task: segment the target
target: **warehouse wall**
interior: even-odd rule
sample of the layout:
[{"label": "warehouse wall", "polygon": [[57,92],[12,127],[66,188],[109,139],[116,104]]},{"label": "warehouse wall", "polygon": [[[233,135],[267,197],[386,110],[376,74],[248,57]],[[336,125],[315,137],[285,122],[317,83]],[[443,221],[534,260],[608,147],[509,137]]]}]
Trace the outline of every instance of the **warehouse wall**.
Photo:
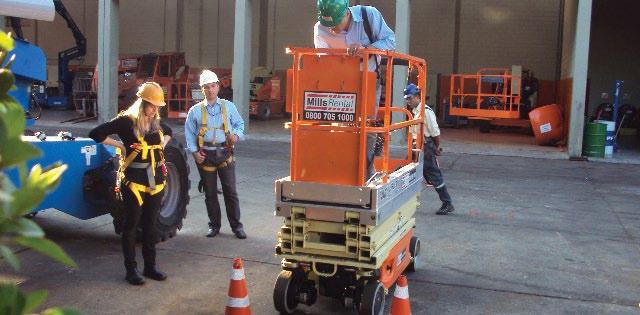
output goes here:
[{"label": "warehouse wall", "polygon": [[[638,55],[640,51],[640,37],[637,33],[640,28],[640,21],[637,10],[638,6],[637,0],[594,0],[593,5],[589,67],[590,86],[589,91],[589,113],[593,115],[598,104],[605,102],[613,102],[614,81],[618,79],[624,80],[622,104],[630,103],[640,107],[640,59]],[[604,98],[600,97],[602,93],[609,94]]]},{"label": "warehouse wall", "polygon": [[[559,11],[561,0],[533,0],[521,1],[499,0],[460,0],[460,21],[458,65],[460,71],[474,72],[481,67],[507,67],[514,63],[531,68],[542,80],[554,80],[557,66]],[[193,66],[231,67],[233,55],[234,0],[120,0],[120,53],[125,54],[138,54],[150,52],[174,51],[179,48],[186,53],[188,63]],[[258,49],[266,49],[266,65],[278,70],[290,67],[291,57],[284,54],[285,46],[312,46],[312,27],[316,19],[315,0],[253,0],[252,66],[258,65]],[[411,32],[410,53],[427,59],[430,74],[450,74],[454,67],[455,19],[455,1],[427,0],[415,1],[411,3]],[[57,52],[73,45],[73,38],[60,17],[56,16],[54,23],[38,22],[24,29],[28,37],[43,48],[49,57],[49,64],[57,64]],[[65,4],[87,37],[89,48],[84,64],[96,64],[97,18],[97,0],[65,0]],[[381,11],[391,28],[395,28],[395,1],[369,0],[352,0],[350,4],[374,5]],[[261,2],[268,6],[267,30],[260,30],[259,26]],[[258,47],[259,31],[267,32],[267,47]]]}]

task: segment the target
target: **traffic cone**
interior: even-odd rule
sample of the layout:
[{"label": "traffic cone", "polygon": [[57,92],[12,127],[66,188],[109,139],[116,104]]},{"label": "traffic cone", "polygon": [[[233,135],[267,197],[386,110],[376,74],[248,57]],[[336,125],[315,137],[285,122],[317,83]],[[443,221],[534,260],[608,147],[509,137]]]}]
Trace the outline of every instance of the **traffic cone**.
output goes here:
[{"label": "traffic cone", "polygon": [[226,308],[225,315],[249,315],[251,314],[249,297],[246,285],[245,275],[242,260],[239,258],[235,258],[233,264],[233,271],[232,273],[228,291],[228,302]]},{"label": "traffic cone", "polygon": [[408,287],[407,278],[403,275],[401,275],[398,280],[396,284],[396,288],[394,292],[394,296],[392,302],[391,315],[411,315]]}]

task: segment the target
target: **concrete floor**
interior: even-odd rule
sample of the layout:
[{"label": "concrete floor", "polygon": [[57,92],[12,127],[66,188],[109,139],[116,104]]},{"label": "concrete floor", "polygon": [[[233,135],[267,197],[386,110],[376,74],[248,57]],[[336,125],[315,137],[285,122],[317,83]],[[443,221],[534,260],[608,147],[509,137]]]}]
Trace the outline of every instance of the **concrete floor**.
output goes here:
[{"label": "concrete floor", "polygon": [[[408,277],[413,314],[639,314],[640,295],[640,167],[624,164],[583,162],[522,156],[529,154],[525,146],[512,156],[487,155],[464,152],[472,144],[458,143],[447,136],[441,165],[457,210],[450,216],[433,215],[439,204],[432,188],[424,187],[415,233],[423,240],[423,254],[420,258],[421,269]],[[248,139],[237,147],[238,165],[237,173],[243,219],[249,238],[241,241],[233,237],[227,223],[223,222],[222,234],[214,239],[205,238],[207,218],[202,195],[193,187],[184,227],[175,238],[158,245],[158,263],[170,276],[164,283],[150,281],[143,287],[132,287],[125,282],[119,239],[113,232],[109,215],[82,222],[52,209],[39,214],[35,220],[42,225],[50,238],[62,246],[76,261],[81,268],[73,271],[27,250],[18,252],[24,268],[18,273],[11,272],[5,265],[0,266],[0,275],[19,282],[24,290],[47,289],[50,293],[46,306],[61,305],[74,307],[88,314],[223,314],[233,257],[244,258],[252,310],[256,314],[275,314],[272,301],[273,283],[280,269],[278,260],[272,253],[281,219],[273,216],[273,180],[288,175],[289,144],[284,141],[287,133],[275,127],[280,121],[253,122]],[[332,300],[321,299],[312,307],[300,306],[300,314],[354,314]],[[53,132],[62,126],[42,121],[41,128]],[[78,136],[89,127],[78,124],[73,130]],[[446,135],[465,131],[446,129]],[[196,183],[197,173],[191,173],[191,180]]]}]

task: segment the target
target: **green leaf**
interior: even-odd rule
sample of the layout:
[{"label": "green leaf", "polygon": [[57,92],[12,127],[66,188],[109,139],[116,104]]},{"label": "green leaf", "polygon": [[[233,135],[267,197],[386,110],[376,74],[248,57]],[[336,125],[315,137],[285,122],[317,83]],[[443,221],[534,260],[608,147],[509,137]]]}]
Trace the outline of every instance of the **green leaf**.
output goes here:
[{"label": "green leaf", "polygon": [[45,301],[49,293],[45,290],[38,290],[26,294],[26,298],[24,310],[24,313],[31,313]]},{"label": "green leaf", "polygon": [[0,252],[9,265],[16,271],[20,269],[20,263],[16,256],[14,255],[12,250],[8,247],[3,245],[0,245]]},{"label": "green leaf", "polygon": [[43,171],[39,164],[34,165],[31,170],[28,179],[28,184],[40,187],[46,190],[53,189],[66,169],[67,169],[67,165],[65,164],[56,163]]},{"label": "green leaf", "polygon": [[24,218],[20,218],[17,220],[18,232],[21,236],[28,237],[36,238],[40,237],[44,237],[45,235],[43,231],[40,226],[31,220]]},{"label": "green leaf", "polygon": [[20,315],[24,314],[24,308],[26,303],[26,299],[23,293],[19,291],[16,285],[12,283],[4,283],[0,285],[0,310],[2,314],[11,315]]},{"label": "green leaf", "polygon": [[16,138],[23,134],[26,126],[26,121],[25,117],[24,110],[21,105],[16,102],[11,96],[7,95],[0,95],[0,115],[4,121],[4,131],[6,134],[7,139]]},{"label": "green leaf", "polygon": [[28,213],[40,204],[45,195],[45,192],[42,188],[25,186],[21,189],[17,190],[12,194],[13,198],[12,202],[10,204],[11,215],[15,217],[24,215]]},{"label": "green leaf", "polygon": [[47,239],[43,238],[15,237],[14,240],[17,243],[23,246],[31,248],[36,251],[53,259],[65,265],[70,267],[77,268],[76,263],[65,253],[63,249],[53,242]]},{"label": "green leaf", "polygon": [[5,33],[1,31],[0,32],[0,49],[8,52],[14,49],[14,40]]},{"label": "green leaf", "polygon": [[0,168],[4,168],[18,164],[32,159],[37,157],[41,155],[40,150],[34,146],[28,143],[23,141],[19,138],[10,138],[0,144]]},{"label": "green leaf", "polygon": [[51,308],[46,310],[41,314],[44,315],[82,315],[82,313],[74,309],[66,308],[61,308],[55,307],[57,308]]}]

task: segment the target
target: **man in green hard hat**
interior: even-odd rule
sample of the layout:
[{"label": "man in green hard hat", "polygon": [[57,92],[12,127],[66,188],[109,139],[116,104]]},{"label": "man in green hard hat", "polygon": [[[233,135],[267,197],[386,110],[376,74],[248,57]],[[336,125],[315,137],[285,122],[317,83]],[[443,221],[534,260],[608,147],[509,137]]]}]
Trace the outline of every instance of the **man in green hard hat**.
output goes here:
[{"label": "man in green hard hat", "polygon": [[[395,34],[386,23],[382,15],[375,7],[358,5],[350,7],[348,0],[317,0],[317,22],[314,27],[314,44],[316,48],[346,48],[350,55],[354,55],[364,48],[370,48],[382,50],[395,50]],[[369,180],[375,173],[373,162],[375,150],[376,134],[370,133],[367,137],[367,172],[365,181]],[[375,109],[369,118],[374,120],[378,109],[381,95],[381,79],[378,74],[376,85],[376,100]],[[378,71],[380,60],[378,55],[377,58],[371,58],[368,65],[369,71]]]}]

